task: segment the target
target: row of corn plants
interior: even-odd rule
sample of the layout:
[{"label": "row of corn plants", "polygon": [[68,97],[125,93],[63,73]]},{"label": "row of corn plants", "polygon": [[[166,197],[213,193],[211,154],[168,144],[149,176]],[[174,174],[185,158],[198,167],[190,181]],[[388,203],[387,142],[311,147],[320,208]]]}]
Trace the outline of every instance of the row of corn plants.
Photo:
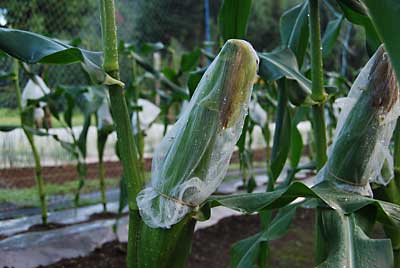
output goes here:
[{"label": "row of corn plants", "polygon": [[[286,233],[298,207],[314,208],[316,212],[316,267],[400,267],[399,248],[399,228],[400,214],[398,185],[399,151],[399,127],[395,128],[399,112],[397,75],[400,74],[399,40],[393,27],[400,4],[392,0],[383,0],[379,4],[372,0],[340,0],[332,1],[306,0],[283,14],[281,18],[281,46],[272,52],[256,52],[248,42],[244,41],[252,0],[223,0],[219,16],[220,35],[223,45],[217,55],[206,54],[212,62],[206,69],[196,69],[201,51],[195,51],[187,55],[178,72],[160,72],[159,68],[147,63],[136,46],[117,43],[114,0],[100,0],[103,53],[87,51],[34,33],[10,29],[0,29],[0,49],[24,63],[63,64],[79,63],[90,78],[91,87],[79,90],[63,87],[45,97],[50,105],[57,95],[67,94],[71,104],[64,113],[63,120],[69,123],[73,107],[78,100],[71,97],[90,92],[99,99],[86,98],[82,110],[90,121],[90,115],[98,111],[98,148],[101,153],[113,124],[118,137],[118,152],[123,168],[123,177],[127,186],[127,200],[129,211],[128,267],[186,267],[195,222],[209,219],[212,207],[223,206],[246,213],[259,213],[262,228],[259,233],[232,246],[232,267],[265,267],[271,252],[268,248],[268,242],[280,238]],[[126,91],[121,81],[118,59],[120,55],[129,57],[135,78],[140,67],[151,74],[154,81],[168,88],[168,94],[163,93],[164,109],[168,111],[176,101],[191,100],[158,146],[153,157],[151,178],[146,187],[143,169],[143,139],[140,125],[139,88],[134,80]],[[261,125],[268,145],[270,137],[269,119],[258,121],[250,103],[252,97],[268,114],[275,113],[275,127],[271,152],[268,162],[269,179],[266,193],[249,193],[226,196],[211,196],[225,176],[233,150],[238,144],[244,178],[251,168],[250,155],[247,147],[251,142],[251,131],[255,124]],[[323,62],[336,43],[344,20],[360,25],[365,29],[367,50],[373,55],[356,80],[347,96],[340,99],[339,90],[324,83],[328,75],[323,68]],[[300,164],[304,145],[296,125],[308,119],[312,125],[312,144],[308,147],[313,159],[310,163]],[[296,173],[303,169],[313,169],[317,172],[315,185],[311,187],[294,180]],[[330,118],[336,97],[341,109],[334,132],[327,131],[326,115]],[[320,9],[322,5],[327,5],[334,15],[321,37]],[[372,239],[368,236],[376,223],[382,224],[388,239]],[[290,170],[282,182],[277,182],[289,157]],[[104,165],[99,152],[101,187],[104,194]],[[112,117],[103,122],[101,110],[108,111],[107,93]],[[132,128],[131,114],[136,112],[136,134]],[[394,131],[393,159],[389,146]],[[85,149],[78,146],[78,156],[84,157]],[[26,135],[42,134],[29,129]],[[18,77],[17,61],[13,77]],[[103,194],[104,209],[107,200]],[[253,190],[250,182],[247,190]],[[63,141],[65,147],[72,146]],[[328,150],[328,138],[331,142]]]}]

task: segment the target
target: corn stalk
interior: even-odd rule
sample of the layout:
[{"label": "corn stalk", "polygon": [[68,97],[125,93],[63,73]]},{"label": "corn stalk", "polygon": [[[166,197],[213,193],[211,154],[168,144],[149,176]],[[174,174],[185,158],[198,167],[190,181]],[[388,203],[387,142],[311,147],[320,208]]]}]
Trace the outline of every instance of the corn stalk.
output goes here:
[{"label": "corn stalk", "polygon": [[[137,242],[139,238],[139,233],[141,221],[136,202],[136,196],[143,184],[143,180],[140,176],[138,165],[138,153],[134,138],[123,88],[121,84],[116,84],[108,86],[111,105],[111,109],[116,128],[119,150],[123,168],[123,174],[127,182],[129,203],[129,227],[128,248],[127,267],[131,268],[138,267],[138,251]],[[119,81],[119,70],[117,40],[117,33],[115,17],[115,5],[114,0],[100,0],[101,12],[101,19],[104,55],[103,69],[113,78]]]},{"label": "corn stalk", "polygon": [[26,117],[33,117],[32,111],[29,111],[29,109],[24,109],[22,105],[21,89],[19,83],[19,64],[18,60],[14,60],[14,68],[13,68],[15,88],[16,92],[18,109],[19,110],[20,118],[21,125],[25,135],[30,145],[34,160],[35,164],[35,177],[41,209],[41,216],[43,224],[47,224],[47,205],[44,180],[42,175],[42,171],[39,153],[35,144],[33,134],[26,129],[26,127],[33,127],[33,125],[27,125],[30,120],[26,120]]}]

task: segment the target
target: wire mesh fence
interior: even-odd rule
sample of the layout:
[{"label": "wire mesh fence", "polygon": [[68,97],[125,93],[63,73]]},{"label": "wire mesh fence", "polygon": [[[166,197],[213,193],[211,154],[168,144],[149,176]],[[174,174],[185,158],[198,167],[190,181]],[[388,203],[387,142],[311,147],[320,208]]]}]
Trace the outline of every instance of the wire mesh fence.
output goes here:
[{"label": "wire mesh fence", "polygon": [[[193,0],[118,0],[116,14],[119,39],[128,42],[162,42],[168,44],[169,53],[180,53],[199,47],[204,47],[205,29],[205,1]],[[67,1],[51,0],[0,0],[0,26],[36,32],[89,50],[98,51],[102,49],[99,7],[99,0],[71,0]],[[34,186],[34,160],[22,130],[15,130],[8,133],[0,133],[0,189],[16,187],[22,188]],[[278,16],[299,0],[259,0],[254,3],[248,31],[248,38],[259,51],[271,49],[279,43]],[[44,178],[50,183],[58,183],[77,179],[76,160],[54,140],[50,137],[35,137],[39,145],[39,149],[42,160]],[[34,72],[41,75],[51,89],[59,85],[80,85],[88,83],[86,76],[77,64],[62,66],[48,65],[32,66]],[[12,89],[13,85],[0,79],[0,123],[15,124],[19,122],[15,93]],[[107,144],[105,160],[109,163],[106,167],[108,177],[118,178],[122,173],[115,152],[115,136]],[[88,155],[86,160],[89,165],[88,178],[97,178],[96,132],[92,129],[89,134]],[[218,44],[217,16],[221,0],[209,0],[209,14],[210,40]],[[130,59],[120,57],[120,65],[122,80],[128,85],[132,79],[130,68]],[[148,157],[161,138],[149,136],[146,140],[146,152]],[[11,57],[0,57],[0,71],[9,71],[12,66]],[[28,77],[24,75],[21,79],[22,88],[27,82]],[[80,127],[78,122],[75,130],[79,132]],[[154,131],[161,135],[162,131]],[[56,130],[62,134],[63,130]]]}]

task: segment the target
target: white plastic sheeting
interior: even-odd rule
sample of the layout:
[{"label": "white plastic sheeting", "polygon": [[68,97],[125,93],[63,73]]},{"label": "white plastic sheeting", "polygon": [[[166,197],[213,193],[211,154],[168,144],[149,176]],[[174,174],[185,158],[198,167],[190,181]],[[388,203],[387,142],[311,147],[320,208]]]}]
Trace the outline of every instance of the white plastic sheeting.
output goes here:
[{"label": "white plastic sheeting", "polygon": [[138,112],[133,112],[131,120],[132,125],[134,134],[138,134],[138,128],[137,126],[138,118],[139,116],[140,128],[141,130],[145,130],[149,129],[151,125],[157,118],[160,113],[160,108],[148,100],[139,98],[138,100],[138,104],[142,109]]}]

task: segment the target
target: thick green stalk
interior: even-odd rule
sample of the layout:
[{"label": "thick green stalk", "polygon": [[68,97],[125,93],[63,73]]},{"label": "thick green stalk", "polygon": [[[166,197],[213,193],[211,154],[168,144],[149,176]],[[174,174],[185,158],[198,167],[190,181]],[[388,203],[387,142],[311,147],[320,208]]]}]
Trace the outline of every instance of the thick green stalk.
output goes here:
[{"label": "thick green stalk", "polygon": [[311,51],[311,62],[312,84],[312,92],[311,96],[314,101],[320,102],[322,104],[314,105],[312,110],[313,116],[313,122],[315,145],[315,154],[317,169],[319,170],[325,163],[327,159],[326,152],[327,147],[326,140],[326,130],[324,112],[324,107],[323,103],[325,99],[324,84],[323,79],[322,46],[321,42],[320,25],[319,0],[309,0],[309,17],[310,29]]},{"label": "thick green stalk", "polygon": [[23,111],[21,91],[19,84],[19,62],[15,59],[14,66],[14,72],[15,86],[17,101],[20,117],[21,124],[23,128],[24,133],[26,136],[30,145],[34,159],[35,165],[35,177],[41,209],[42,223],[47,225],[47,204],[45,190],[45,185],[44,180],[42,174],[42,170],[41,165],[40,156],[35,144],[33,134],[29,132],[24,128]]},{"label": "thick green stalk", "polygon": [[107,204],[106,195],[105,178],[105,170],[104,163],[103,159],[99,160],[99,173],[101,197],[101,201],[103,205],[103,211],[106,212],[107,212]]},{"label": "thick green stalk", "polygon": [[[326,130],[324,112],[324,104],[325,94],[323,84],[323,72],[322,51],[319,6],[319,0],[309,0],[309,24],[310,30],[311,52],[311,63],[312,85],[312,91],[311,98],[316,101],[321,103],[316,105],[312,106],[313,122],[314,146],[315,154],[315,159],[317,170],[321,169],[327,160],[326,149],[327,151],[326,136]],[[316,260],[319,261],[324,255],[323,249],[325,248],[324,242],[319,233],[317,231],[316,240]],[[324,224],[319,220],[322,212],[321,208],[317,208],[316,218],[317,217],[316,225]]]},{"label": "thick green stalk", "polygon": [[103,205],[103,211],[106,212],[107,210],[106,188],[105,183],[105,176],[104,155],[104,150],[108,135],[108,133],[106,133],[102,134],[100,129],[100,131],[98,131],[97,145],[98,149],[98,156],[99,164],[98,162],[99,168],[99,178],[101,197],[101,201]]},{"label": "thick green stalk", "polygon": [[311,68],[312,76],[312,92],[311,96],[314,101],[323,101],[325,98],[325,94],[323,84],[323,74],[322,51],[320,23],[319,0],[309,0],[309,20],[310,26],[311,56],[312,64]]},{"label": "thick green stalk", "polygon": [[34,138],[32,134],[25,130],[24,131],[26,136],[30,144],[34,159],[35,165],[35,178],[40,202],[41,210],[42,223],[47,225],[47,205],[44,180],[42,174],[42,170],[40,160],[40,156],[34,142]]},{"label": "thick green stalk", "polygon": [[326,130],[325,121],[324,108],[324,104],[319,104],[312,107],[313,126],[314,144],[314,148],[315,158],[317,170],[321,169],[324,165],[327,160],[326,150],[327,150]]},{"label": "thick green stalk", "polygon": [[[110,85],[109,90],[111,109],[116,128],[119,150],[123,168],[123,173],[127,181],[129,201],[130,219],[130,228],[128,242],[128,252],[127,267],[137,267],[137,242],[139,235],[138,229],[141,224],[139,213],[136,202],[136,195],[141,190],[143,183],[138,167],[138,153],[134,138],[123,88],[118,85]],[[103,67],[105,71],[115,79],[119,79],[118,49],[117,46],[117,36],[115,16],[115,7],[114,0],[101,0],[101,9],[102,29],[104,56],[104,63]]]}]

